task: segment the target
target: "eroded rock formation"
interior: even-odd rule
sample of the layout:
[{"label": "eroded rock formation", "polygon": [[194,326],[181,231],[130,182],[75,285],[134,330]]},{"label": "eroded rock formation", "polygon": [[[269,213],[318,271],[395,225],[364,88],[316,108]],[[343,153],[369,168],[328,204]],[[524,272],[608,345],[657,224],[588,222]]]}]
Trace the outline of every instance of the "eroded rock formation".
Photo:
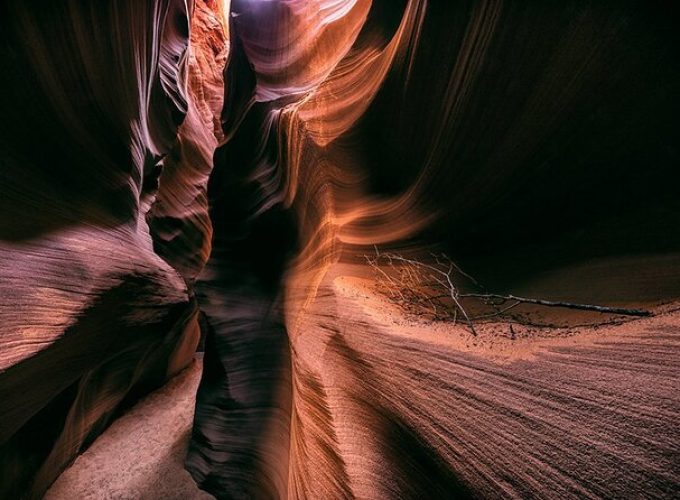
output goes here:
[{"label": "eroded rock formation", "polygon": [[[342,293],[334,279],[363,272],[341,267],[375,245],[417,242],[446,248],[464,267],[495,287],[585,300],[651,304],[680,297],[676,144],[680,69],[674,55],[676,13],[665,2],[545,2],[386,0],[123,0],[99,2],[57,0],[43,6],[12,0],[0,5],[0,101],[4,113],[0,126],[0,497],[39,497],[59,473],[122,409],[188,364],[203,333],[205,355],[187,467],[199,486],[219,498],[306,498],[496,496],[565,495],[594,496],[627,492],[670,494],[680,484],[672,469],[679,444],[667,427],[678,410],[674,319],[646,325],[640,338],[593,347],[550,345],[551,356],[502,367],[465,344],[433,339],[425,328],[411,337],[361,306],[358,292]],[[585,378],[581,386],[565,384],[579,373]],[[592,394],[606,391],[610,408]],[[616,374],[636,385],[622,387]],[[640,386],[652,383],[646,400]],[[641,434],[637,448],[626,443]]]},{"label": "eroded rock formation", "polygon": [[[677,66],[670,63],[671,32],[664,7],[630,3],[614,8],[573,3],[523,7],[502,2],[293,2],[232,2],[232,56],[227,66],[224,131],[227,142],[217,150],[209,191],[214,234],[212,254],[197,289],[208,326],[204,374],[198,393],[194,431],[187,466],[200,485],[218,497],[307,498],[409,498],[483,494],[521,496],[541,489],[520,466],[531,454],[515,443],[520,460],[492,451],[521,477],[515,485],[506,485],[501,469],[482,473],[487,456],[477,459],[473,449],[487,446],[481,438],[448,434],[458,417],[437,388],[467,363],[428,343],[408,345],[449,374],[438,378],[438,368],[429,368],[434,386],[417,383],[428,375],[417,368],[423,361],[401,356],[389,331],[374,331],[365,319],[348,324],[346,299],[336,296],[328,276],[341,252],[419,235],[445,243],[465,262],[497,286],[524,286],[544,294],[623,302],[677,297],[678,246],[671,228],[679,212],[672,188],[659,187],[649,199],[642,193],[660,178],[676,178],[674,149],[658,150],[651,143],[672,144],[663,127],[675,113],[658,100],[678,81]],[[599,467],[603,477],[616,477],[617,472],[598,459],[566,482],[543,457],[536,462],[552,487],[603,493],[590,483]],[[649,490],[661,493],[676,484],[668,466],[643,461],[629,466],[630,477],[645,477]],[[585,423],[564,439],[580,447],[592,430]],[[417,402],[418,394],[431,394],[443,421]],[[628,452],[614,446],[601,452],[621,464]],[[644,245],[627,233],[644,218]],[[613,222],[611,215],[623,206],[637,215]],[[537,418],[526,406],[509,425]],[[484,382],[468,380],[463,390],[485,393]],[[581,262],[579,283],[561,268]],[[396,363],[394,379],[379,380],[391,362]],[[649,119],[660,126],[656,140],[648,138]],[[380,348],[369,340],[370,334],[391,339]],[[616,492],[631,487],[625,479],[610,487]],[[576,409],[550,401],[566,416]],[[671,382],[660,367],[659,388]],[[658,363],[676,365],[677,357],[670,354]],[[644,292],[644,283],[654,276],[656,285]],[[498,398],[498,408],[519,408]],[[628,287],[615,286],[625,272]],[[471,369],[484,378],[488,366]],[[641,87],[642,74],[654,90]],[[549,267],[558,277],[540,276]],[[604,410],[603,418],[620,418]]]},{"label": "eroded rock formation", "polygon": [[[53,2],[40,7],[19,2],[3,2],[1,15],[2,107],[5,113],[0,130],[0,234],[2,346],[0,353],[0,494],[1,498],[38,497],[80,450],[87,446],[127,402],[159,385],[191,361],[200,336],[191,282],[209,254],[210,233],[205,188],[219,131],[213,124],[221,111],[222,67],[227,48],[223,17],[200,0],[195,7],[182,1]],[[195,26],[190,44],[189,22],[193,12]]]}]

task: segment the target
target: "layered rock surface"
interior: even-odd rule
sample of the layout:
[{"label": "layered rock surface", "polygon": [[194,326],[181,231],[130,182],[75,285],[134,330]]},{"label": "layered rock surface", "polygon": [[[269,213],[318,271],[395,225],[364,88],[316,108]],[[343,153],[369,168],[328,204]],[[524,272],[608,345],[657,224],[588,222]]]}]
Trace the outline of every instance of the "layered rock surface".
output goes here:
[{"label": "layered rock surface", "polygon": [[[204,194],[216,140],[213,123],[221,111],[222,94],[220,57],[228,50],[223,21],[207,4],[170,0],[142,2],[54,2],[41,7],[8,1],[2,5],[0,56],[4,64],[1,98],[5,116],[0,127],[0,263],[0,315],[2,323],[0,358],[0,498],[39,497],[65,466],[98,435],[124,407],[186,366],[191,360],[200,336],[191,282],[209,253],[210,228]],[[189,38],[191,14],[200,19],[201,32]]]},{"label": "layered rock surface", "polygon": [[[494,286],[575,300],[649,304],[678,297],[677,199],[659,179],[675,179],[677,153],[665,128],[678,105],[668,92],[678,80],[677,66],[671,62],[672,35],[665,7],[629,2],[611,10],[600,5],[555,2],[536,7],[496,2],[354,1],[232,2],[232,49],[225,73],[224,145],[217,149],[209,186],[210,214],[214,230],[212,255],[196,287],[207,324],[206,355],[187,467],[201,487],[222,498],[446,497],[446,493],[548,494],[497,449],[481,459],[471,449],[483,446],[470,419],[442,444],[436,440],[456,426],[455,409],[446,407],[436,373],[447,370],[448,356],[426,349],[401,356],[368,340],[373,335],[390,342],[364,318],[355,317],[347,303],[327,308],[329,289],[321,285],[342,251],[359,260],[367,248],[419,236],[442,244]],[[411,365],[421,366],[421,355],[432,361],[431,375],[417,371],[421,396],[435,408],[430,414],[426,402],[409,416],[409,402],[400,400]],[[660,495],[677,483],[666,467],[662,478],[648,462],[643,467]],[[392,363],[404,373],[371,392],[380,377],[369,367]],[[567,487],[597,495],[593,468]],[[496,457],[513,470],[491,471],[484,481],[473,479]],[[500,485],[504,473],[517,478],[516,488]],[[362,337],[357,353],[347,347],[355,336]],[[513,386],[519,371],[500,374]],[[666,355],[673,346],[657,331]],[[650,425],[668,425],[665,412]],[[650,139],[650,124],[658,124],[658,136]],[[628,217],[611,221],[623,206]],[[557,467],[574,467],[553,456]],[[648,92],[641,81],[653,74]],[[516,419],[545,417],[527,412]],[[676,365],[673,355],[658,363]],[[414,452],[428,467],[409,459]],[[441,377],[458,377],[457,368]]]},{"label": "layered rock surface", "polygon": [[[680,297],[676,134],[678,66],[674,55],[676,13],[664,2],[542,2],[540,6],[499,1],[437,2],[424,0],[136,1],[56,1],[42,7],[13,0],[0,5],[1,105],[6,114],[0,121],[0,497],[39,497],[57,474],[133,401],[188,364],[203,330],[206,351],[186,466],[200,487],[220,498],[327,498],[471,495],[548,495],[546,485],[565,494],[592,496],[632,489],[631,481],[646,481],[654,495],[670,494],[679,482],[671,467],[679,445],[667,428],[677,410],[675,318],[628,342],[553,351],[539,362],[500,367],[428,338],[405,339],[402,330],[383,326],[354,300],[338,296],[331,278],[341,254],[355,261],[375,245],[421,242],[443,246],[465,267],[493,287],[564,299],[651,305]],[[573,379],[578,371],[589,374],[581,388],[569,386],[554,373]],[[624,441],[637,431],[643,436],[638,458]],[[602,390],[620,411],[605,408],[593,394]],[[554,424],[579,417],[563,438]],[[615,484],[611,490],[598,478],[598,465]],[[658,384],[649,401],[645,403],[644,383]],[[529,462],[540,468],[541,483],[534,480]],[[576,468],[590,456],[595,466]],[[507,433],[496,429],[505,417]]]}]

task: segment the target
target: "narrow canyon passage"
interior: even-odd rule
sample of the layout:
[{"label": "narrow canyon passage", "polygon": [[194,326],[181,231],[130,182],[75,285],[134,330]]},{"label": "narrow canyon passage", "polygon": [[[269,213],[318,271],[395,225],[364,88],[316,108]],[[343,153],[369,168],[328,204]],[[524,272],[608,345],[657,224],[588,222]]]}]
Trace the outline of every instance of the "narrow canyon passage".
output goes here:
[{"label": "narrow canyon passage", "polygon": [[680,459],[680,440],[676,420],[680,409],[677,395],[680,385],[679,317],[677,313],[608,328],[579,341],[567,338],[533,343],[537,350],[527,354],[525,345],[509,355],[494,358],[494,350],[466,352],[455,348],[455,339],[429,334],[426,327],[407,329],[382,309],[370,307],[377,300],[365,289],[337,285],[348,269],[339,269],[337,277],[326,280],[294,346],[299,362],[318,373],[335,433],[338,452],[343,461],[353,496],[360,498],[418,498],[425,490],[433,497],[523,498],[546,495],[564,498],[641,497],[667,497],[678,491],[677,465]]},{"label": "narrow canyon passage", "polygon": [[55,0],[44,5],[8,0],[0,4],[0,332],[0,499],[387,498],[676,498],[680,493],[680,220],[678,126],[680,111],[677,8],[664,1],[350,0]]}]

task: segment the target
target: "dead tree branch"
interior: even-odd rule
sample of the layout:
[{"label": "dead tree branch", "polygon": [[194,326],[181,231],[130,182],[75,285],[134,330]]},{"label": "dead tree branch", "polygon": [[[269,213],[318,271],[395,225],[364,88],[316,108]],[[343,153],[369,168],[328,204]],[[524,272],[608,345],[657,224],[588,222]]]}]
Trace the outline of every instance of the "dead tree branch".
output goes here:
[{"label": "dead tree branch", "polygon": [[[591,311],[600,313],[641,317],[653,315],[650,311],[640,309],[612,307],[524,297],[508,294],[490,293],[473,277],[465,272],[444,254],[431,254],[432,263],[410,258],[394,253],[381,253],[375,246],[375,255],[364,255],[368,264],[380,278],[379,283],[390,298],[399,305],[416,315],[426,315],[435,320],[448,319],[456,323],[459,315],[464,319],[473,334],[476,336],[475,321],[503,317],[513,309],[523,304]],[[469,300],[475,300],[494,310],[489,313],[472,316],[464,302]],[[462,293],[456,283],[456,275],[465,280],[480,291],[476,293]]]},{"label": "dead tree branch", "polygon": [[574,303],[562,301],[554,301],[542,299],[519,297],[511,294],[507,295],[495,294],[479,294],[470,293],[466,294],[461,294],[460,297],[465,298],[492,299],[497,299],[503,302],[510,301],[517,301],[512,307],[521,303],[527,303],[550,307],[556,307],[580,310],[585,310],[619,315],[623,315],[645,317],[653,315],[650,311],[632,308],[621,308],[605,306],[586,304]]},{"label": "dead tree branch", "polygon": [[[460,301],[459,292],[453,281],[454,264],[450,259],[445,267],[438,261],[439,267],[413,259],[409,259],[397,254],[387,253],[383,254],[375,247],[376,257],[365,255],[367,263],[380,274],[387,277],[386,287],[393,298],[398,295],[403,306],[428,307],[432,309],[433,317],[438,318],[440,309],[445,309],[439,299],[446,297],[454,303],[453,320],[455,324],[459,312],[467,323],[472,333],[476,335],[476,331],[472,320]],[[389,276],[381,267],[382,260],[391,268],[395,269],[395,262],[399,264],[396,275],[396,279]],[[440,289],[447,291],[446,295],[428,293],[428,289],[433,291],[432,281],[438,285]]]}]

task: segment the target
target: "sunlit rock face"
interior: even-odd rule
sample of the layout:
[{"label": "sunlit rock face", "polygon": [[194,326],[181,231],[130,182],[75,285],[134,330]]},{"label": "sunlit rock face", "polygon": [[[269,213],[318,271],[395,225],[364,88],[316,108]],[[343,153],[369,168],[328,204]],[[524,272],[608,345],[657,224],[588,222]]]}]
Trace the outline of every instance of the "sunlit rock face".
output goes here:
[{"label": "sunlit rock face", "polygon": [[[360,169],[333,156],[326,147],[355,124],[376,94],[393,60],[405,50],[422,14],[423,3],[410,2],[390,27],[379,17],[370,17],[371,2],[233,2],[230,59],[225,70],[226,91],[223,126],[226,143],[217,149],[209,184],[210,214],[214,229],[212,255],[197,284],[199,300],[208,325],[203,378],[198,392],[194,430],[187,466],[201,487],[218,496],[277,498],[319,495],[337,499],[351,494],[320,385],[314,373],[294,354],[295,322],[327,270],[336,259],[343,226],[355,218],[353,210],[380,218],[387,214],[384,202],[361,199]],[[418,224],[405,214],[402,228],[393,223],[376,241],[383,241],[411,231]]]},{"label": "sunlit rock face", "polygon": [[[215,126],[222,108],[222,72],[227,46],[222,14],[201,1],[193,5],[182,1],[51,2],[42,6],[4,1],[0,18],[1,101],[4,117],[0,126],[0,314],[2,329],[0,356],[0,498],[39,497],[59,472],[106,427],[116,412],[190,363],[200,336],[191,282],[208,257],[210,233],[205,188],[219,131]],[[197,27],[189,39],[192,13]]]}]

